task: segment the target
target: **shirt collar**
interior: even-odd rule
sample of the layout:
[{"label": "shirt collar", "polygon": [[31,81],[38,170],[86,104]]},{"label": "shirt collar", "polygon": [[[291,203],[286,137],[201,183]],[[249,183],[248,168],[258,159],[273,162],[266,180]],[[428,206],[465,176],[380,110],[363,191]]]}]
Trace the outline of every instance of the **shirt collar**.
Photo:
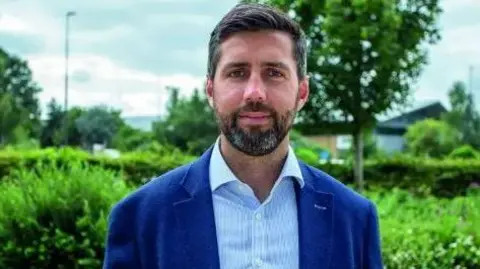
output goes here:
[{"label": "shirt collar", "polygon": [[[235,181],[239,181],[237,177],[233,173],[226,163],[220,151],[219,137],[213,148],[209,166],[210,184],[212,192],[219,188],[221,186],[230,182]],[[289,151],[284,165],[280,174],[279,179],[291,177],[298,181],[298,182],[302,188],[305,185],[304,181],[299,164],[292,147],[289,147]]]}]

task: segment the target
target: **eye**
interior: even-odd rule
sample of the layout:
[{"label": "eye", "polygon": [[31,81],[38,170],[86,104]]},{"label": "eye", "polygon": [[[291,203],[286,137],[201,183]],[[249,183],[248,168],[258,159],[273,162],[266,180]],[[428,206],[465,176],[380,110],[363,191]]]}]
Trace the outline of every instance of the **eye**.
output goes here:
[{"label": "eye", "polygon": [[244,70],[235,70],[233,71],[228,73],[228,77],[238,78],[243,77],[246,75]]},{"label": "eye", "polygon": [[282,77],[284,76],[282,72],[276,69],[272,68],[268,69],[268,73],[267,71],[269,77],[272,77],[277,78]]}]

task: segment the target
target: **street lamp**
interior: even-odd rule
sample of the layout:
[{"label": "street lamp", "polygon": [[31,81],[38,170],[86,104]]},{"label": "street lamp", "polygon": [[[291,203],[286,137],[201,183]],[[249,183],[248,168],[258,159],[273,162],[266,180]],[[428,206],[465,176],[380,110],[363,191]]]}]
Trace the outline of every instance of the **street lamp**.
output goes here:
[{"label": "street lamp", "polygon": [[68,11],[65,16],[66,21],[65,30],[65,80],[64,107],[65,112],[64,117],[64,132],[65,146],[69,145],[68,144],[68,128],[67,124],[68,106],[68,92],[69,80],[68,71],[69,49],[69,34],[70,22],[70,18],[76,15],[76,12],[72,11]]}]

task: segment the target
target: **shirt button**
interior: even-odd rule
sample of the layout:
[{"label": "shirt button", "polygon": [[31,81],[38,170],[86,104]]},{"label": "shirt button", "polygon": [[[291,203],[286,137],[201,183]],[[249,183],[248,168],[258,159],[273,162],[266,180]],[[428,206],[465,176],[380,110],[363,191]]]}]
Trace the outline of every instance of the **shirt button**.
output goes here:
[{"label": "shirt button", "polygon": [[263,261],[259,258],[258,257],[255,261],[255,266],[257,267],[261,267],[263,265]]},{"label": "shirt button", "polygon": [[255,217],[257,220],[261,220],[262,219],[262,215],[260,213],[256,213],[255,216]]}]

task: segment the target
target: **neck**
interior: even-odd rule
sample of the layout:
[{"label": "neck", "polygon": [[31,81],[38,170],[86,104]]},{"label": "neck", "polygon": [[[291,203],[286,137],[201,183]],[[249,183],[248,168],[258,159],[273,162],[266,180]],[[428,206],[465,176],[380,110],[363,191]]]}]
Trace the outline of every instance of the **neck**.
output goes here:
[{"label": "neck", "polygon": [[241,181],[249,185],[253,190],[258,199],[262,201],[268,196],[284,165],[289,149],[289,140],[287,136],[273,152],[267,155],[258,157],[250,156],[234,148],[229,142],[223,134],[220,137],[220,150],[225,161],[232,171],[237,177]]}]

